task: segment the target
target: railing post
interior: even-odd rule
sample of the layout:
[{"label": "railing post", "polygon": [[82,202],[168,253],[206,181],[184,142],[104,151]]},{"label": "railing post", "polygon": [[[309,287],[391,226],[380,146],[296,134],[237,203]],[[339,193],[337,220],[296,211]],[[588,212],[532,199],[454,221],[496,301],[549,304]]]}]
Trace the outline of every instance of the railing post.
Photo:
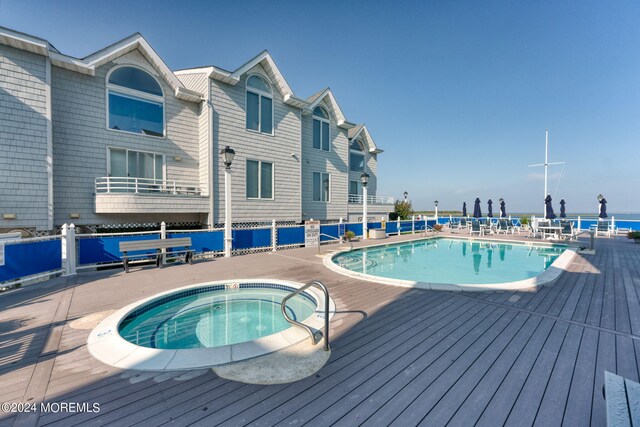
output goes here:
[{"label": "railing post", "polygon": [[277,249],[277,232],[276,221],[274,218],[272,221],[272,230],[271,234],[272,240],[272,250],[274,253]]},{"label": "railing post", "polygon": [[134,178],[135,192],[136,193],[140,192],[138,190],[138,178]]},{"label": "railing post", "polygon": [[401,225],[399,216],[398,215],[397,224],[397,228],[398,236],[402,235],[401,234]]},{"label": "railing post", "polygon": [[[166,224],[163,220],[160,225],[160,238],[164,240],[165,238],[166,240]],[[162,265],[166,264],[166,250],[164,247],[162,250],[161,248],[162,256]]]},{"label": "railing post", "polygon": [[173,181],[173,193],[174,195],[177,194],[176,191],[176,183],[177,182]]},{"label": "railing post", "polygon": [[615,218],[613,215],[611,218],[611,233],[618,234],[616,233],[615,232]]},{"label": "railing post", "polygon": [[107,193],[111,192],[110,191],[110,187],[111,185],[110,181],[110,177],[107,177]]},{"label": "railing post", "polygon": [[63,224],[61,231],[62,261],[62,266],[64,270],[63,276],[73,275],[77,273],[76,264],[76,255],[77,257],[75,228],[74,224],[69,224],[71,225]]},{"label": "railing post", "polygon": [[412,215],[412,234],[416,233],[415,232],[415,215]]},{"label": "railing post", "polygon": [[577,223],[577,231],[580,232],[581,230],[581,216],[578,216]]}]

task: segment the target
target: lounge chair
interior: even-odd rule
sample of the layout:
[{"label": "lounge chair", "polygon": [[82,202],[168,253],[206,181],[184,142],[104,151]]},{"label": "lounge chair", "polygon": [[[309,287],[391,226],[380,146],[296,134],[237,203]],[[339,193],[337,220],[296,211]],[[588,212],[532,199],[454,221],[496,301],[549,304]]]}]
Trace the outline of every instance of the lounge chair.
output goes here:
[{"label": "lounge chair", "polygon": [[480,227],[480,222],[476,220],[473,220],[471,224],[470,235],[472,235],[477,232],[478,236],[482,236],[483,234],[483,230],[481,226]]},{"label": "lounge chair", "polygon": [[513,233],[512,227],[509,226],[508,221],[504,219],[500,219],[498,225],[496,232],[499,233],[497,234],[502,233],[506,234],[510,232]]},{"label": "lounge chair", "polygon": [[460,228],[468,228],[468,222],[466,218],[461,218],[460,221]]},{"label": "lounge chair", "polygon": [[611,237],[611,233],[610,226],[608,221],[598,221],[596,228],[596,232],[595,235],[597,236],[599,235],[603,235],[607,237]]},{"label": "lounge chair", "polygon": [[461,226],[460,222],[452,220],[452,221],[449,222],[449,228],[452,233],[456,230],[459,233]]}]

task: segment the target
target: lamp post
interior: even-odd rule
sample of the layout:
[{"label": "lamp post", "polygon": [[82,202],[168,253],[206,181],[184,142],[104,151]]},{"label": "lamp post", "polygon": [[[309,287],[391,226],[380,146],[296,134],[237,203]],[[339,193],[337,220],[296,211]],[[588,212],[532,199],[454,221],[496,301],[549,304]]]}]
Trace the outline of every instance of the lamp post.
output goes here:
[{"label": "lamp post", "polygon": [[434,201],[435,209],[435,219],[437,222],[438,218],[438,202],[439,204],[438,200],[436,200]]},{"label": "lamp post", "polygon": [[224,239],[224,251],[225,257],[230,257],[232,249],[231,210],[231,175],[230,168],[236,152],[227,145],[225,148],[220,150],[220,154],[225,166],[225,216]]},{"label": "lamp post", "polygon": [[405,203],[407,201],[408,193],[406,190],[404,193],[404,199]]},{"label": "lamp post", "polygon": [[365,172],[361,175],[361,179],[363,191],[363,215],[362,219],[363,235],[363,240],[366,240],[368,237],[368,220],[367,218],[368,214],[367,210],[368,196],[367,186],[369,178],[369,175]]}]

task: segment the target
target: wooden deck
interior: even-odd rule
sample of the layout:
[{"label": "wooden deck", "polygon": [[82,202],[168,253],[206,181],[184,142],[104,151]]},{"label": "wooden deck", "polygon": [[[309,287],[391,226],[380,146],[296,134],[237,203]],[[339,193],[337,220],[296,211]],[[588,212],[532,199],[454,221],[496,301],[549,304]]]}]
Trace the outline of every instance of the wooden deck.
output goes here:
[{"label": "wooden deck", "polygon": [[[559,425],[576,426],[605,425],[604,370],[639,381],[640,339],[640,247],[622,238],[597,238],[597,255],[578,255],[557,282],[533,292],[454,293],[401,288],[347,278],[325,269],[313,248],[256,254],[158,269],[147,268],[124,275],[120,270],[82,274],[71,278],[60,278],[0,296],[0,402],[55,402],[100,403],[100,413],[0,413],[0,426],[9,425],[220,425],[390,425]],[[327,284],[339,310],[332,322],[332,355],[328,364],[314,376],[292,384],[269,386],[249,385],[220,379],[209,370],[159,373],[123,371],[101,364],[90,356],[85,345],[89,330],[73,329],[69,322],[89,314],[116,309],[149,295],[178,286],[202,281],[252,277],[270,277],[304,282],[318,278]]]}]

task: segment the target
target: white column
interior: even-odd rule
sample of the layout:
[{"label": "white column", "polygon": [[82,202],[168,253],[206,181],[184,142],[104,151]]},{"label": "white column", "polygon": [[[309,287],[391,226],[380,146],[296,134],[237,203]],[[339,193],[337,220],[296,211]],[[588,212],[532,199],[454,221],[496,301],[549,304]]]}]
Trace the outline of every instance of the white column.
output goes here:
[{"label": "white column", "polygon": [[363,230],[363,240],[366,240],[368,237],[368,219],[367,221],[368,213],[368,190],[366,185],[363,185],[363,216],[362,220]]},{"label": "white column", "polygon": [[577,231],[580,232],[581,230],[581,216],[578,216],[577,223]]},{"label": "white column", "polygon": [[232,248],[231,209],[231,177],[230,168],[225,168],[225,224],[224,231],[225,235],[224,238],[224,249],[225,257],[231,257]]},{"label": "white column", "polygon": [[412,215],[412,234],[416,233],[415,232],[415,215]]},{"label": "white column", "polygon": [[[161,223],[160,234],[160,238],[162,239],[166,239],[166,224],[163,220]],[[162,250],[161,248],[162,256],[162,263],[163,265],[166,264],[166,250],[164,247]]]},{"label": "white column", "polygon": [[62,237],[62,266],[64,270],[64,276],[77,274],[76,265],[76,258],[77,254],[76,245],[75,228],[74,224],[68,225],[64,224],[61,229]]},{"label": "white column", "polygon": [[277,232],[276,221],[274,218],[272,221],[272,250],[274,253],[277,249]]}]

